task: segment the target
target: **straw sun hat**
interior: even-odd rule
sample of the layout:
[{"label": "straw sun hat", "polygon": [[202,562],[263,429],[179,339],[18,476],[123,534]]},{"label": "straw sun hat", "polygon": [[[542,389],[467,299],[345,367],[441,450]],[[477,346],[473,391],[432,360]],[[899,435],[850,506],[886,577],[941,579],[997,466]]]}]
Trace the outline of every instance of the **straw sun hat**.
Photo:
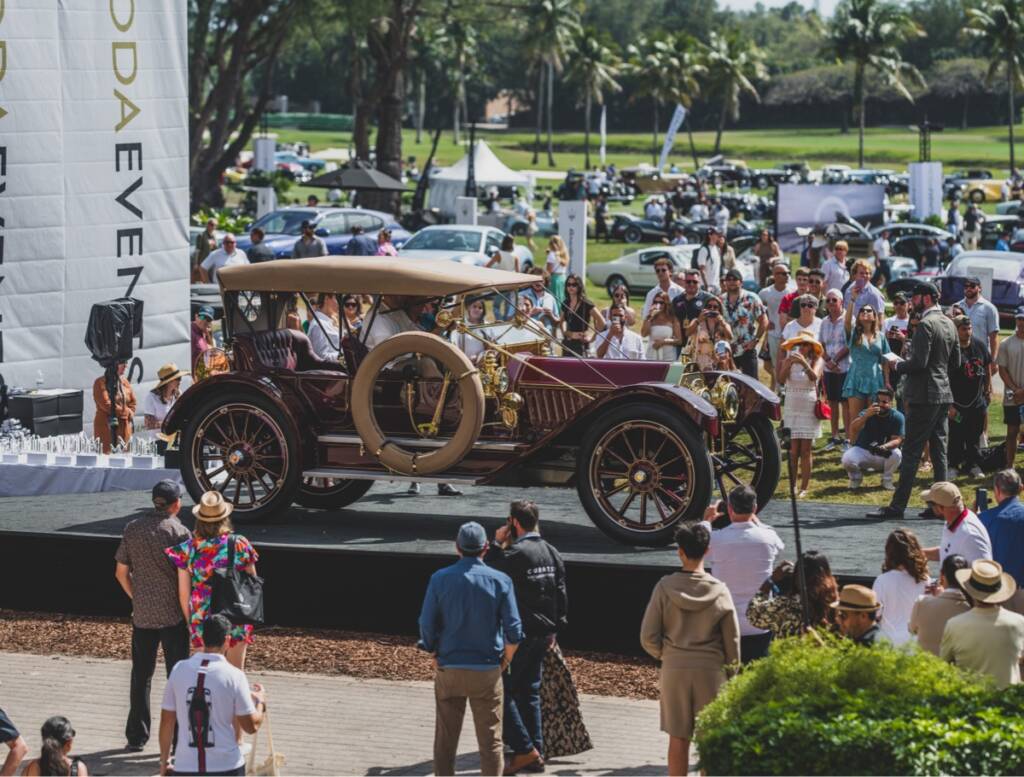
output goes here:
[{"label": "straw sun hat", "polygon": [[198,504],[192,508],[193,516],[199,521],[207,523],[218,523],[230,515],[233,510],[233,505],[225,500],[222,494],[216,491],[208,491],[203,494]]},{"label": "straw sun hat", "polygon": [[158,390],[174,380],[182,378],[186,373],[180,370],[175,363],[171,362],[166,364],[158,369],[158,377],[159,381],[153,390]]},{"label": "straw sun hat", "polygon": [[964,590],[973,600],[989,604],[996,604],[1007,600],[1012,597],[1016,590],[1016,582],[1010,574],[1004,572],[1000,564],[991,560],[980,559],[973,562],[969,569],[960,569],[956,571],[956,578]]},{"label": "straw sun hat", "polygon": [[802,345],[808,345],[812,346],[817,356],[821,356],[823,352],[823,347],[817,340],[812,332],[808,330],[801,330],[798,334],[782,343],[781,346],[782,350],[788,351],[795,347]]}]

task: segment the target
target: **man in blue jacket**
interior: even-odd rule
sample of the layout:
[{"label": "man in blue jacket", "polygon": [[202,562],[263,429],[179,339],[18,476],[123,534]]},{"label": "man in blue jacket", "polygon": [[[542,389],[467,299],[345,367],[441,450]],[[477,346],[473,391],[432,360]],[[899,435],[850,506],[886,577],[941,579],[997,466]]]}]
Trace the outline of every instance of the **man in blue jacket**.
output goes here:
[{"label": "man in blue jacket", "polygon": [[1024,586],[1024,504],[1020,501],[1019,496],[1022,486],[1021,478],[1014,469],[1005,469],[994,475],[994,488],[995,506],[980,513],[979,518],[989,534],[992,547],[992,558],[1002,566],[1004,571],[1013,576],[1019,586]]},{"label": "man in blue jacket", "polygon": [[524,635],[511,577],[485,565],[483,559],[488,549],[486,533],[480,523],[470,522],[460,526],[456,542],[457,562],[435,573],[430,580],[419,619],[420,637],[419,646],[433,655],[436,667],[435,683],[436,717],[433,766],[435,775],[454,775],[456,755],[467,699],[472,711],[480,753],[481,775],[501,775],[503,770],[503,743],[502,739],[503,695],[502,673],[507,669]]}]

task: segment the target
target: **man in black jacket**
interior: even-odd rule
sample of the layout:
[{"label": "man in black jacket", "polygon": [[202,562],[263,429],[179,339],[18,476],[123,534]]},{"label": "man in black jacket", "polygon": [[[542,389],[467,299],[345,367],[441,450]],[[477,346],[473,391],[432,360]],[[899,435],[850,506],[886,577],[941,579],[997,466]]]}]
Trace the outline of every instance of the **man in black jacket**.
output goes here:
[{"label": "man in black jacket", "polygon": [[558,630],[566,624],[567,598],[564,564],[557,550],[540,537],[537,504],[529,500],[515,500],[511,502],[507,524],[495,532],[495,540],[485,560],[487,564],[509,575],[512,579],[525,635],[508,670],[504,675],[503,739],[513,752],[504,774],[513,774],[523,769],[536,769],[543,766],[543,740],[541,722],[540,688],[544,658]]},{"label": "man in black jacket", "polygon": [[[936,481],[945,481],[947,477],[947,454],[948,412],[953,399],[949,374],[961,368],[961,354],[956,327],[938,305],[939,291],[932,283],[920,282],[914,288],[912,302],[915,309],[922,314],[911,341],[909,358],[892,365],[890,373],[894,381],[905,375],[904,402],[906,425],[899,483],[888,506],[868,514],[868,518],[883,519],[902,519],[912,490],[924,447],[928,443]],[[928,509],[921,517],[934,517]]]}]

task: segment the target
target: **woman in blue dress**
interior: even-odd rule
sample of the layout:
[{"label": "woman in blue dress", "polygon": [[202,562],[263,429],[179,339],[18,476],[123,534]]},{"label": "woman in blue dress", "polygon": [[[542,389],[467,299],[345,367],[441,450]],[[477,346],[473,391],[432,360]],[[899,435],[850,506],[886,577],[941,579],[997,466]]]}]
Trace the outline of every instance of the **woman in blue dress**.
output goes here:
[{"label": "woman in blue dress", "polygon": [[[877,391],[883,387],[890,388],[887,361],[882,357],[890,351],[887,340],[881,330],[878,315],[871,305],[865,304],[857,313],[855,326],[853,313],[859,291],[854,286],[851,300],[845,314],[845,327],[848,334],[850,353],[850,367],[844,382],[842,396],[848,403],[849,419],[855,419],[868,406],[876,400]],[[855,442],[850,435],[850,443]]]}]

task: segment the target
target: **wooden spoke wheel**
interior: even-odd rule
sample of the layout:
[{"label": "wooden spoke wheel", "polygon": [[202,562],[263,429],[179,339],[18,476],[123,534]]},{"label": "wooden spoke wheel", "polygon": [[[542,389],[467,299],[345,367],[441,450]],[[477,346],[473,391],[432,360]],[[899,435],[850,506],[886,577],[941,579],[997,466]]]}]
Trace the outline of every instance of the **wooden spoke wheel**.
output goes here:
[{"label": "wooden spoke wheel", "polygon": [[298,484],[301,465],[298,452],[297,435],[293,427],[269,401],[257,396],[240,396],[236,399],[217,399],[202,406],[185,427],[182,444],[182,475],[187,489],[195,501],[206,491],[217,490],[234,506],[233,517],[241,521],[258,520],[290,506]]},{"label": "wooden spoke wheel", "polygon": [[709,457],[701,437],[691,422],[668,408],[627,405],[601,419],[587,434],[581,446],[577,466],[577,484],[581,501],[594,523],[610,537],[629,544],[658,546],[668,544],[679,521],[700,518],[712,494],[712,475]]},{"label": "wooden spoke wheel", "polygon": [[773,496],[781,475],[781,455],[778,441],[771,423],[767,417],[759,415],[750,415],[740,424],[727,426],[724,452],[713,456],[716,475],[720,477],[726,492],[738,485],[750,485],[757,494],[758,509],[763,509]]}]

